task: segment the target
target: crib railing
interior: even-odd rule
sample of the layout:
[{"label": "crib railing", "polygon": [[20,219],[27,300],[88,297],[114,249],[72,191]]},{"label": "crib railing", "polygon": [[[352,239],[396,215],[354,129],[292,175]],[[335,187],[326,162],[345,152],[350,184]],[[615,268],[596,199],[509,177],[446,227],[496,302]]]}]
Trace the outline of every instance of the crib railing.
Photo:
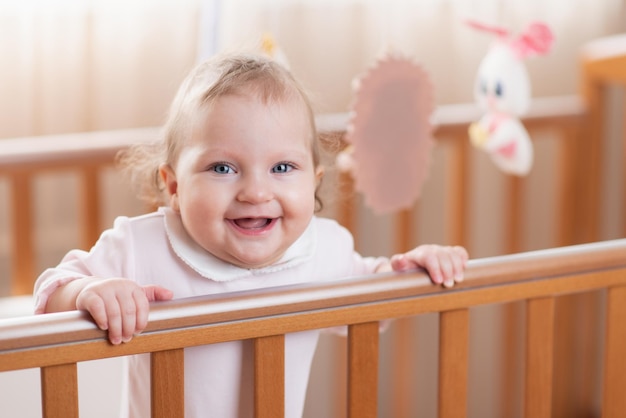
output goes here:
[{"label": "crib railing", "polygon": [[524,301],[526,306],[524,416],[531,418],[551,417],[552,409],[555,320],[555,299],[566,294],[604,290],[607,296],[605,337],[604,342],[604,380],[601,411],[604,418],[621,417],[626,409],[626,398],[622,393],[626,383],[626,364],[623,360],[626,343],[626,239],[616,240],[480,259],[470,261],[464,283],[450,290],[431,285],[424,273],[389,274],[357,278],[331,283],[292,286],[212,296],[205,296],[153,304],[147,329],[127,344],[111,346],[102,332],[82,312],[73,312],[0,320],[0,371],[41,367],[42,405],[45,417],[78,418],[77,362],[151,352],[152,417],[184,417],[183,350],[187,347],[237,340],[254,340],[255,416],[276,418],[284,415],[284,334],[344,325],[348,325],[348,418],[364,418],[377,416],[379,344],[379,321],[435,312],[439,313],[438,417],[443,418],[467,417],[468,373],[469,309],[481,305]]}]

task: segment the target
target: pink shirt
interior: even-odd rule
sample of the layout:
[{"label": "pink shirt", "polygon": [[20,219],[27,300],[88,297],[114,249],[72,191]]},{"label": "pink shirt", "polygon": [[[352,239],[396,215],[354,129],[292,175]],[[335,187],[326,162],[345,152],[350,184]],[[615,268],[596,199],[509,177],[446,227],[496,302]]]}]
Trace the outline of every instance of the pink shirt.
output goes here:
[{"label": "pink shirt", "polygon": [[[131,279],[142,285],[156,284],[172,290],[175,298],[180,298],[310,282],[337,280],[351,276],[372,273],[384,258],[363,258],[354,251],[353,240],[349,232],[333,220],[314,217],[305,232],[286,252],[282,259],[274,265],[259,269],[243,269],[216,258],[197,245],[185,231],[178,215],[168,208],[161,208],[156,212],[134,218],[118,217],[112,229],[105,231],[90,252],[71,250],[57,267],[45,270],[35,283],[36,313],[43,313],[49,296],[62,284],[85,277],[123,277]],[[212,416],[223,418],[253,417],[252,355],[250,343],[237,341],[185,349],[185,417],[190,418]],[[285,416],[289,418],[301,417],[311,364],[319,335],[319,329],[287,335],[285,341]],[[149,386],[149,355],[139,355],[129,358],[128,388],[129,396],[128,411],[123,411],[123,416],[150,417]]]}]

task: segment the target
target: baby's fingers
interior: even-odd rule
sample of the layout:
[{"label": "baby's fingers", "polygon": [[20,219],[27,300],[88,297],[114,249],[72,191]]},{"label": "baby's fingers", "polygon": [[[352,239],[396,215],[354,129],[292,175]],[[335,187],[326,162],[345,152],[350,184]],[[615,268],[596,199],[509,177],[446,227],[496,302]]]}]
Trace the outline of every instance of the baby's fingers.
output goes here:
[{"label": "baby's fingers", "polygon": [[[118,301],[115,301],[107,304],[107,313],[109,324],[108,332],[109,340],[112,344],[116,345],[121,343],[123,339],[124,321],[126,317]],[[133,329],[134,327],[134,318],[133,320]]]},{"label": "baby's fingers", "polygon": [[99,295],[91,292],[84,292],[79,295],[76,300],[76,309],[83,310],[89,312],[98,327],[103,330],[108,330],[109,324],[106,308],[104,301]]},{"label": "baby's fingers", "polygon": [[118,301],[114,294],[107,294],[101,295],[97,292],[85,291],[78,296],[76,302],[77,309],[84,310],[90,313],[99,328],[103,330],[108,330],[109,341],[113,344],[118,344],[122,342],[122,311]]},{"label": "baby's fingers", "polygon": [[446,247],[447,257],[442,258],[446,261],[442,261],[443,266],[442,273],[444,276],[443,284],[447,287],[451,287],[456,283],[461,283],[464,279],[464,271],[469,257],[465,248],[458,246],[453,247]]}]

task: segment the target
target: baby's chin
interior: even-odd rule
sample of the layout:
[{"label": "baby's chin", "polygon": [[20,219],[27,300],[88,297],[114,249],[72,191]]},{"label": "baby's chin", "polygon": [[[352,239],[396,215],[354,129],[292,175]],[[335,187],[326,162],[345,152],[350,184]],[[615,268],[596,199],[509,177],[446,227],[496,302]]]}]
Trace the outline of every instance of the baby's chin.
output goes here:
[{"label": "baby's chin", "polygon": [[252,270],[257,269],[261,269],[272,265],[278,262],[283,256],[284,252],[266,257],[253,258],[255,257],[237,257],[233,255],[230,255],[224,258],[217,256],[223,260],[235,266],[240,268]]}]

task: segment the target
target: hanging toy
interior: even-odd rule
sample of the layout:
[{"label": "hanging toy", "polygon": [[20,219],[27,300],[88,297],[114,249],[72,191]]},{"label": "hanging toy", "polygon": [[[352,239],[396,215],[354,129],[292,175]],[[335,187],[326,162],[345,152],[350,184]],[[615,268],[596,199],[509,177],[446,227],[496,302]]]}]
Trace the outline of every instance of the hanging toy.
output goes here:
[{"label": "hanging toy", "polygon": [[260,48],[262,53],[280,64],[285,68],[289,69],[289,63],[286,55],[276,42],[273,36],[269,33],[265,33],[261,40],[261,44]]},{"label": "hanging toy", "polygon": [[507,30],[471,21],[467,23],[475,29],[492,33],[497,37],[480,64],[474,86],[474,98],[484,114],[479,121],[471,124],[469,128],[469,136],[472,144],[490,154],[492,160],[500,170],[506,173],[523,177],[528,174],[533,164],[533,147],[528,133],[519,119],[527,112],[530,103],[531,89],[529,78],[523,59],[533,55],[544,55],[548,52],[553,42],[553,35],[549,27],[542,23],[534,22],[518,37],[511,37]]},{"label": "hanging toy", "polygon": [[355,99],[352,105],[351,117],[345,138],[349,145],[344,151],[338,154],[336,162],[339,169],[350,173],[355,181],[355,189],[364,195],[366,205],[379,213],[390,212],[410,208],[418,197],[429,170],[431,149],[433,145],[430,117],[433,110],[433,89],[427,74],[419,65],[403,57],[389,54],[381,59],[361,77],[354,80]]}]

